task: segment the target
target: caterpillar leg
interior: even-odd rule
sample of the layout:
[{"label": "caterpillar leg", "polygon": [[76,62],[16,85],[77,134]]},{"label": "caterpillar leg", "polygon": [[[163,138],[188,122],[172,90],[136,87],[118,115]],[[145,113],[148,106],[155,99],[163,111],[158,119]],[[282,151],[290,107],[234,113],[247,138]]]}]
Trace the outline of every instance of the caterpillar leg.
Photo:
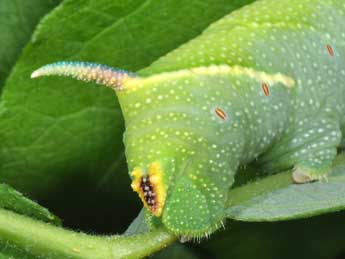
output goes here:
[{"label": "caterpillar leg", "polygon": [[341,142],[341,131],[338,122],[331,119],[322,119],[313,123],[318,127],[313,127],[302,134],[297,134],[297,141],[295,137],[295,142],[304,138],[306,140],[299,150],[296,151],[293,155],[296,160],[292,174],[293,181],[296,183],[304,183],[319,180],[326,179],[327,175],[331,170],[331,167],[337,154],[337,148]]},{"label": "caterpillar leg", "polygon": [[295,183],[304,183],[324,179],[330,171],[333,161],[337,154],[337,148],[340,144],[341,140],[341,132],[338,121],[333,118],[321,117],[323,118],[316,118],[311,121],[310,118],[305,118],[298,121],[295,129],[292,129],[265,154],[261,160],[265,171],[272,172],[281,171],[293,167],[292,178]]},{"label": "caterpillar leg", "polygon": [[327,149],[322,149],[318,151],[314,154],[309,154],[309,157],[304,160],[299,161],[295,166],[292,173],[292,178],[295,183],[305,183],[313,181],[318,180],[326,179],[327,175],[331,170],[332,163],[336,156],[337,152],[337,148],[331,148]]}]

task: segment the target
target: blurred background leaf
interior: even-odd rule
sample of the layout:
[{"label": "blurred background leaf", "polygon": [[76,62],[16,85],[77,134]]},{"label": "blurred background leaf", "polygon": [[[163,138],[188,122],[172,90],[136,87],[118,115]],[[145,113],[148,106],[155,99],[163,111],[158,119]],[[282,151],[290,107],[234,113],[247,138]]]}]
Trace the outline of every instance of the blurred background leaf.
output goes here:
[{"label": "blurred background leaf", "polygon": [[196,252],[192,249],[182,244],[180,244],[176,243],[166,249],[163,250],[149,257],[149,258],[156,259],[165,259],[163,258],[170,259],[199,259],[204,258],[206,257],[202,257]]},{"label": "blurred background leaf", "polygon": [[345,259],[345,249],[344,245],[345,241],[345,212],[340,212],[316,217],[308,219],[269,223],[249,223],[229,221],[225,231],[221,231],[209,240],[201,244],[199,249],[204,249],[203,253],[208,255],[208,258],[227,259],[274,259],[278,258],[283,259],[299,258],[316,259]]},{"label": "blurred background leaf", "polygon": [[0,88],[2,87],[7,76],[19,55],[22,49],[28,41],[34,29],[41,17],[47,13],[62,0],[29,0],[31,1],[23,0],[0,0],[0,45]]}]

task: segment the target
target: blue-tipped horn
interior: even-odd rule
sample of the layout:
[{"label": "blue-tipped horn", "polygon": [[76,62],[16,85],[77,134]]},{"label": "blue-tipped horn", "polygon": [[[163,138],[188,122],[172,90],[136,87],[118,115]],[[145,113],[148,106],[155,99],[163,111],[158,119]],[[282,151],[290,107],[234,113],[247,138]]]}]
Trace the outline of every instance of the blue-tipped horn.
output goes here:
[{"label": "blue-tipped horn", "polygon": [[127,78],[135,77],[134,74],[121,69],[117,69],[104,65],[88,62],[63,61],[46,65],[36,70],[31,74],[31,78],[36,78],[42,76],[58,75],[59,76],[67,76],[75,78],[75,79],[90,82],[95,82],[98,84],[104,85],[111,88],[115,90],[121,90],[123,85],[123,81]]}]

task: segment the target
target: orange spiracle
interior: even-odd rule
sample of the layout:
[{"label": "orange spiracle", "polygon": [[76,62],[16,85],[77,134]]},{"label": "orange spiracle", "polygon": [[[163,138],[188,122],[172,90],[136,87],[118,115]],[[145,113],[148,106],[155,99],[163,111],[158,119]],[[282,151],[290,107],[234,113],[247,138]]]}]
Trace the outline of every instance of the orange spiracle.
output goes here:
[{"label": "orange spiracle", "polygon": [[269,96],[270,94],[269,88],[267,84],[264,82],[262,82],[262,89],[265,95],[265,96]]},{"label": "orange spiracle", "polygon": [[215,110],[215,114],[223,120],[226,120],[227,115],[226,114],[221,108],[216,108]]},{"label": "orange spiracle", "polygon": [[334,57],[334,51],[331,45],[327,44],[326,47],[328,52],[331,57]]}]

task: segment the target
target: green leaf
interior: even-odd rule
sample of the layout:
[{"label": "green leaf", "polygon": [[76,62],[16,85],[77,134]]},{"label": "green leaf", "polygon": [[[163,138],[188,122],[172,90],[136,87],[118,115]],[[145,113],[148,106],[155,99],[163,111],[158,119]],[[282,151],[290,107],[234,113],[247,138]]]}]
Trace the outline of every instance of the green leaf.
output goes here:
[{"label": "green leaf", "polygon": [[199,258],[192,250],[181,244],[175,244],[159,252],[151,257],[149,258],[156,259],[168,258],[171,259],[197,259]]},{"label": "green leaf", "polygon": [[93,61],[123,68],[134,71],[146,66],[159,57],[199,34],[207,25],[236,8],[253,0],[234,1],[230,0],[206,1],[192,0],[188,1],[180,0],[155,1],[127,0],[118,1],[100,0],[66,0],[41,22],[31,41],[24,51],[8,80],[2,95],[0,122],[0,175],[2,179],[20,190],[24,190],[38,198],[62,189],[70,178],[81,179],[94,185],[115,172],[125,171],[122,161],[124,160],[122,139],[123,121],[114,93],[109,89],[98,87],[88,87],[73,80],[57,78],[52,79],[30,80],[30,73],[41,65],[55,61],[68,59]]},{"label": "green leaf", "polygon": [[0,184],[0,208],[6,209],[24,215],[41,220],[46,222],[55,224],[59,225],[61,224],[60,220],[46,209],[42,207],[36,203],[25,197],[20,193],[11,187],[5,184]]},{"label": "green leaf", "polygon": [[226,259],[289,259],[293,258],[320,259],[337,259],[344,258],[344,233],[345,229],[344,212],[339,212],[320,216],[312,218],[289,221],[277,222],[266,222],[254,223],[229,221],[226,226],[226,230],[218,233],[211,237],[211,239],[201,244],[203,251],[209,254],[209,258]]},{"label": "green leaf", "polygon": [[228,207],[227,214],[229,218],[244,221],[274,221],[304,218],[345,209],[345,154],[340,154],[335,162],[331,173],[327,180],[323,182],[322,181],[298,185],[292,183],[291,172],[280,173],[233,189],[229,193]]},{"label": "green leaf", "polygon": [[19,250],[23,250],[30,256],[36,256],[33,258],[41,258],[58,259],[63,258],[104,259],[140,258],[149,255],[170,244],[175,241],[175,237],[168,233],[163,229],[158,229],[148,233],[130,236],[94,236],[76,232],[70,231],[23,216],[12,212],[0,209],[0,236],[2,240],[6,240],[10,245]]},{"label": "green leaf", "polygon": [[22,49],[28,41],[31,34],[41,17],[58,4],[61,0],[32,0],[28,1],[22,0],[0,0],[0,29],[1,33],[0,40],[0,86],[2,86],[11,68],[14,64]]},{"label": "green leaf", "polygon": [[145,212],[144,208],[143,208],[138,215],[129,226],[124,234],[125,235],[131,235],[145,233],[149,231],[149,227],[145,219]]},{"label": "green leaf", "polygon": [[13,245],[9,242],[0,238],[0,248],[1,252],[0,255],[0,259],[37,259],[37,257],[35,257],[29,254],[23,249],[17,247]]}]

